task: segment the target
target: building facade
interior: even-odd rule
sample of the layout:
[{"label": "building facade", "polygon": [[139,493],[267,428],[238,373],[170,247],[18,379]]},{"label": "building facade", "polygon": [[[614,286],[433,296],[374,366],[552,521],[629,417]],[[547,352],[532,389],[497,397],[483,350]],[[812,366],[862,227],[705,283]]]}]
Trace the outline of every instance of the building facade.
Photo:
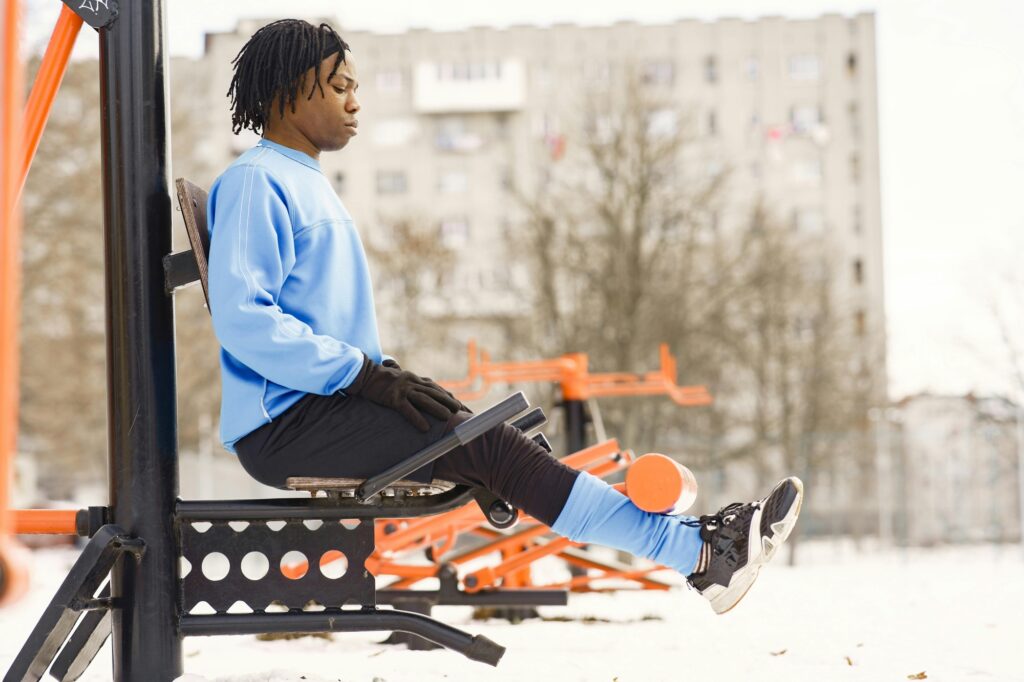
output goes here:
[{"label": "building facade", "polygon": [[[439,314],[468,321],[466,336],[487,337],[485,319],[529,314],[512,292],[527,275],[508,260],[502,236],[515,228],[517,206],[508,188],[536,183],[537,168],[580,140],[568,121],[581,96],[589,86],[599,86],[616,65],[629,61],[641,75],[644,86],[688,118],[701,140],[709,172],[726,164],[731,170],[720,219],[725,228],[746,219],[752,201],[761,198],[776,216],[802,233],[821,234],[834,261],[835,288],[856,331],[864,337],[865,359],[884,388],[885,366],[874,15],[827,15],[807,21],[768,17],[757,20],[680,21],[659,26],[622,22],[607,26],[554,25],[438,31],[415,29],[396,35],[339,29],[352,48],[360,81],[360,134],[342,153],[324,155],[323,168],[359,225],[365,241],[386,241],[383,223],[408,217],[435,226],[439,240],[454,250],[458,260],[444,291],[427,303]],[[231,76],[231,60],[251,34],[266,21],[242,21],[233,32],[207,35],[205,52],[188,83],[191,92],[202,81],[208,139],[204,146],[215,166],[225,164],[256,141],[253,135],[232,136],[225,93]],[[673,127],[679,123],[663,116],[656,124]]]}]

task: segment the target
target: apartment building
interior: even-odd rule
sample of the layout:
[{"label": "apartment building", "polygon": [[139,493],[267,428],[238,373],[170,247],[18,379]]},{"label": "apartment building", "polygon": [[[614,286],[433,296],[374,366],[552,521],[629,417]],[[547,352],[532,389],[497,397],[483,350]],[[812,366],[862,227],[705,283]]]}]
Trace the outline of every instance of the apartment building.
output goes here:
[{"label": "apartment building", "polygon": [[[756,20],[679,21],[661,26],[622,22],[606,26],[551,25],[438,31],[414,29],[396,35],[338,28],[353,50],[361,83],[361,134],[340,154],[325,155],[322,166],[360,227],[364,240],[387,240],[379,225],[395,218],[413,218],[436,226],[438,238],[457,252],[458,260],[448,284],[459,297],[441,292],[428,303],[436,313],[467,321],[474,334],[486,338],[486,319],[529,314],[509,285],[525,278],[508,260],[502,235],[515,228],[516,204],[507,191],[513,182],[527,187],[545,158],[579,142],[569,123],[571,111],[587,87],[602,82],[615,64],[628,61],[639,69],[645,86],[686,114],[704,143],[709,170],[727,165],[731,170],[720,220],[725,229],[748,216],[750,202],[761,196],[774,214],[802,233],[821,234],[834,262],[835,286],[853,328],[864,338],[865,359],[884,388],[885,365],[874,16],[868,13],[795,20],[769,16]],[[231,76],[231,59],[263,21],[242,21],[233,32],[207,35],[205,52],[189,80],[190,96],[203,93],[208,158],[221,166],[255,142],[254,135],[231,135],[225,92]],[[677,125],[667,110],[658,125]]]}]

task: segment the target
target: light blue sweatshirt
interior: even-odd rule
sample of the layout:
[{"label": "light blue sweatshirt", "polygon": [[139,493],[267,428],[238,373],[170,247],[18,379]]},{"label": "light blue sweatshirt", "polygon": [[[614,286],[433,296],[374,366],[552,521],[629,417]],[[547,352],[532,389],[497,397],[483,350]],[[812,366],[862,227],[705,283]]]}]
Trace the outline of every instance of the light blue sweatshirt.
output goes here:
[{"label": "light blue sweatshirt", "polygon": [[350,215],[321,171],[318,161],[299,151],[264,139],[243,154],[216,179],[209,193],[208,221],[211,238],[209,260],[209,298],[214,329],[221,346],[222,398],[220,436],[224,447],[234,453],[233,443],[253,430],[275,418],[308,393],[331,395],[352,384],[367,356],[377,363],[388,357],[381,353],[369,270],[360,238]]}]

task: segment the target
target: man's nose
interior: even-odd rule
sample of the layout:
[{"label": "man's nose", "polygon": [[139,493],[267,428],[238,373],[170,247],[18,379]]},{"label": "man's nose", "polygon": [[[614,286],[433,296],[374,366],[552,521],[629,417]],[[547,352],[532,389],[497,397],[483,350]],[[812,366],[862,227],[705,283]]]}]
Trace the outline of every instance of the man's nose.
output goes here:
[{"label": "man's nose", "polygon": [[354,94],[349,97],[346,108],[348,112],[354,113],[358,112],[361,107],[357,98]]}]

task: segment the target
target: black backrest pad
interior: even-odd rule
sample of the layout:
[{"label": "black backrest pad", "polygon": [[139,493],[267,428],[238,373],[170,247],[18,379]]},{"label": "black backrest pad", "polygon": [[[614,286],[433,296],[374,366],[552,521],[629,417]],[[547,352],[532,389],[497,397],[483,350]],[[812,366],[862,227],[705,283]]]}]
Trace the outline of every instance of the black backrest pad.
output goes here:
[{"label": "black backrest pad", "polygon": [[207,203],[208,193],[200,187],[183,178],[178,178],[175,183],[178,199],[192,251],[196,261],[205,298],[209,309],[208,273],[209,235],[207,221]]}]

